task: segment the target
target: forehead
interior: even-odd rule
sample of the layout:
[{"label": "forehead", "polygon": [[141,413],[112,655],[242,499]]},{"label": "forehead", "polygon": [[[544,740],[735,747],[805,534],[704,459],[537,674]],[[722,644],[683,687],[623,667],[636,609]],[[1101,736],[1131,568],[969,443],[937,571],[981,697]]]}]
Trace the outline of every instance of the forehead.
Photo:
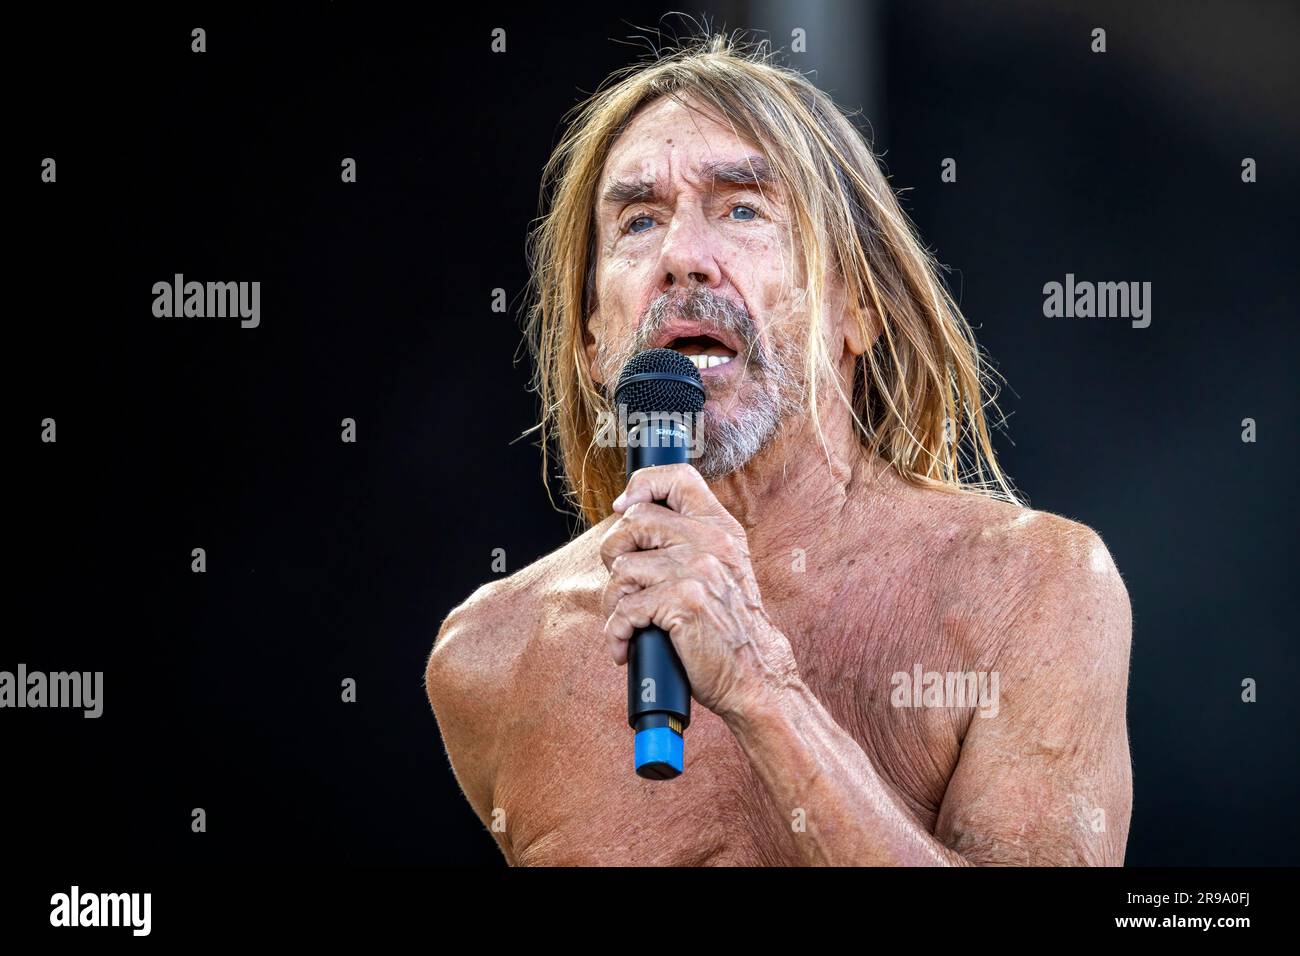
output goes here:
[{"label": "forehead", "polygon": [[697,176],[701,163],[723,160],[740,161],[759,152],[755,145],[737,135],[732,129],[696,107],[665,97],[646,106],[621,134],[606,160],[602,184],[621,178],[636,177],[651,179],[662,177]]}]

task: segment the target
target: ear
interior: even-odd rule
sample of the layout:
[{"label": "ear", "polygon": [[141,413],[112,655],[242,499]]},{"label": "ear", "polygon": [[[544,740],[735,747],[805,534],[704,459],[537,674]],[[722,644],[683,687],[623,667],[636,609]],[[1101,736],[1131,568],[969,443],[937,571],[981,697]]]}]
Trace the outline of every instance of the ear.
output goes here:
[{"label": "ear", "polygon": [[830,273],[827,282],[827,303],[828,315],[838,320],[838,336],[843,342],[842,356],[850,356],[856,359],[867,351],[882,331],[874,311],[865,299],[859,300],[855,307],[842,273],[837,269]]},{"label": "ear", "polygon": [[597,342],[591,330],[591,323],[599,320],[597,311],[593,311],[584,325],[582,334],[583,338],[583,345],[587,360],[588,369],[595,383],[603,386],[604,384],[595,365],[597,350]]},{"label": "ear", "polygon": [[870,348],[881,333],[882,329],[875,312],[864,300],[855,310],[844,310],[842,321],[846,351],[856,357],[862,355]]}]

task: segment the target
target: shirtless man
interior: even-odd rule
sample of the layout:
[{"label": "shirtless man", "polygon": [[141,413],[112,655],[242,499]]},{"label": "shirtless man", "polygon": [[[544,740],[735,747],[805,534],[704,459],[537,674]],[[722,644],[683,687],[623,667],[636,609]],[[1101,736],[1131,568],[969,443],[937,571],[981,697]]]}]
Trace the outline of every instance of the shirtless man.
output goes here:
[{"label": "shirtless man", "polygon": [[[590,529],[524,570],[484,585],[445,619],[427,665],[427,692],[459,785],[511,865],[1121,865],[1132,803],[1125,707],[1131,623],[1126,587],[1097,534],[1076,522],[1022,507],[997,467],[985,422],[977,350],[864,143],[827,98],[800,77],[712,39],[639,70],[593,97],[547,168],[559,184],[533,249],[538,295],[532,328],[541,395],[573,497]],[[704,454],[690,464],[640,470],[623,491],[623,449],[593,446],[594,416],[630,354],[657,345],[732,359],[719,365],[697,357],[706,387]],[[631,632],[652,622],[668,632],[688,674],[694,700],[683,775],[658,782],[634,774],[624,666]],[[997,699],[951,698],[952,678],[976,675]],[[956,465],[974,459],[996,483],[968,483]]]}]

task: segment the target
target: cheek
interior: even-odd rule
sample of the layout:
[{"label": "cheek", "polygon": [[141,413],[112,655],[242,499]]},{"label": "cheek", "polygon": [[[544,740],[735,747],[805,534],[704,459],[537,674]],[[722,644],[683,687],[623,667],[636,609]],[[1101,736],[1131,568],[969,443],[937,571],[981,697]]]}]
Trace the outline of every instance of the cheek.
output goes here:
[{"label": "cheek", "polygon": [[779,272],[767,276],[761,287],[761,299],[764,319],[763,326],[777,336],[785,337],[789,335],[792,327],[802,325],[807,319],[807,304],[803,289],[788,276],[782,276]]},{"label": "cheek", "polygon": [[640,276],[649,257],[634,253],[621,255],[609,262],[607,280],[610,285],[616,288],[625,288]]},{"label": "cheek", "polygon": [[769,236],[754,236],[738,241],[735,252],[729,257],[738,273],[742,276],[745,287],[756,291],[756,304],[767,316],[778,318],[788,313],[797,302],[802,270],[799,263],[794,262],[784,244]]},{"label": "cheek", "polygon": [[592,329],[598,333],[619,334],[636,325],[637,317],[637,291],[644,286],[642,272],[650,258],[640,255],[624,255],[608,262],[603,270],[597,286],[603,321],[599,327],[593,322]]}]

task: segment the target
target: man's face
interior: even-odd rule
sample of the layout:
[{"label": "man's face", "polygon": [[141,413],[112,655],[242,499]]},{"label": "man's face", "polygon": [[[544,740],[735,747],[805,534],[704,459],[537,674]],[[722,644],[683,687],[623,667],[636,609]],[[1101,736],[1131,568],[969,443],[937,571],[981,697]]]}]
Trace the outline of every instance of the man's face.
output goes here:
[{"label": "man's face", "polygon": [[803,278],[785,231],[787,208],[758,150],[715,121],[666,98],[646,107],[621,136],[608,157],[597,193],[597,235],[596,306],[587,326],[593,340],[586,348],[594,380],[611,393],[623,364],[635,353],[651,347],[670,347],[693,358],[706,389],[703,454],[695,463],[705,477],[718,477],[738,469],[772,437],[783,418],[802,405],[803,322],[793,302]]}]

